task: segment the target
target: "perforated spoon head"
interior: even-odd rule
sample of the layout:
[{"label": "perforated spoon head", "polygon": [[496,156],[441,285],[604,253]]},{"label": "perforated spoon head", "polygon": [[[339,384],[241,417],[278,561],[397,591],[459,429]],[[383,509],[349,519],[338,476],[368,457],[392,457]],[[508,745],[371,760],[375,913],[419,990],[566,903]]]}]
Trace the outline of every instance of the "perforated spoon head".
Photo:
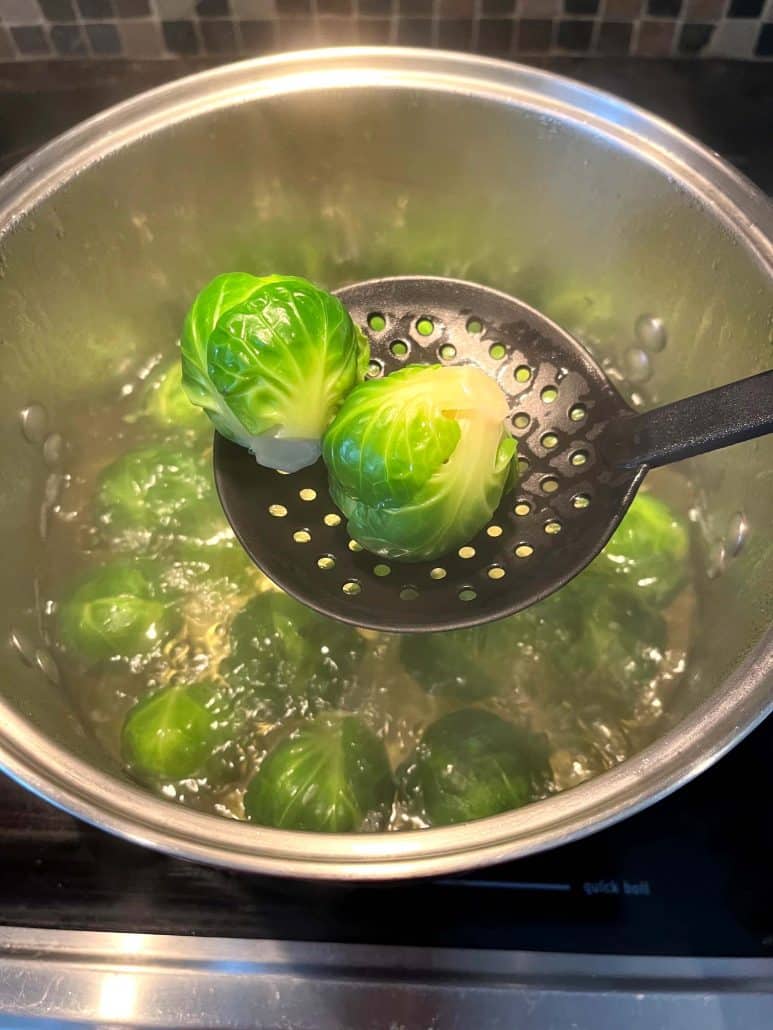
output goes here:
[{"label": "perforated spoon head", "polygon": [[383,559],[365,550],[349,537],[344,519],[331,500],[323,461],[291,475],[258,466],[249,451],[215,434],[215,480],[224,511],[239,541],[259,568],[281,588],[320,613],[364,628],[398,632],[436,631],[468,627],[510,615],[541,600],[573,578],[601,550],[621,519],[647,469],[620,469],[607,459],[599,443],[609,425],[632,412],[584,347],[568,333],[519,300],[479,285],[437,277],[375,279],[343,288],[336,294],[371,341],[370,377],[384,376],[408,364],[474,364],[493,377],[504,391],[509,405],[508,429],[518,442],[519,481],[504,497],[489,523],[459,550],[433,562],[404,563]]}]

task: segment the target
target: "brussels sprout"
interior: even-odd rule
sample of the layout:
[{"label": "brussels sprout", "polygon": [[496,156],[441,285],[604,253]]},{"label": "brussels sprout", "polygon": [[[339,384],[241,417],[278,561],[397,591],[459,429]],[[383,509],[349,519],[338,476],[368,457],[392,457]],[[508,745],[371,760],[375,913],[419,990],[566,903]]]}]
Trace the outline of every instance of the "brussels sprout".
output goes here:
[{"label": "brussels sprout", "polygon": [[97,489],[97,508],[99,520],[113,539],[131,547],[144,546],[152,535],[180,533],[207,537],[218,533],[226,526],[214,488],[208,459],[171,445],[152,445],[119,457],[100,474]]},{"label": "brussels sprout", "polygon": [[364,377],[369,357],[369,345],[339,300],[301,278],[275,275],[259,278],[241,272],[218,276],[200,292],[187,315],[182,334],[183,385],[191,401],[205,409],[219,433],[251,450],[260,464],[292,472],[311,464],[319,457],[321,437],[347,393]]},{"label": "brussels sprout", "polygon": [[217,690],[212,683],[203,682],[189,685],[167,687],[145,698],[131,708],[126,717],[122,731],[122,750],[125,759],[132,769],[143,776],[163,780],[180,780],[201,773],[213,752],[224,738],[224,721]]},{"label": "brussels sprout", "polygon": [[444,554],[470,539],[491,516],[510,482],[516,445],[502,422],[508,413],[507,399],[494,380],[473,366],[412,366],[360,385],[351,392],[324,438],[323,451],[330,477],[331,496],[347,517],[349,533],[363,546],[380,555],[406,561],[428,560]]},{"label": "brussels sprout", "polygon": [[323,706],[337,704],[344,688],[364,650],[364,641],[356,630],[336,621],[323,617],[283,593],[271,590],[254,597],[234,619],[231,629],[231,655],[221,663],[220,673],[230,686],[262,702],[264,708],[275,715],[297,711],[306,714]]},{"label": "brussels sprout", "polygon": [[118,656],[128,657],[151,652],[170,631],[173,620],[170,610],[158,597],[156,590],[137,563],[130,564],[121,562],[111,564],[90,573],[60,605],[58,615],[61,638],[66,646],[89,660],[107,659]]},{"label": "brussels sprout", "polygon": [[544,791],[549,775],[546,746],[543,739],[484,710],[468,708],[445,715],[427,728],[413,755],[399,773],[401,796],[410,811],[421,816],[431,826],[454,824],[482,818],[525,805]]},{"label": "brussels sprout", "polygon": [[299,728],[277,745],[266,757],[250,783],[244,799],[245,812],[251,821],[276,828],[322,832],[355,832],[365,829],[382,829],[388,818],[394,794],[394,784],[385,748],[377,736],[352,716],[324,715]]},{"label": "brussels sprout", "polygon": [[[560,674],[564,682],[570,677],[580,691],[598,689],[606,685],[615,687],[615,693],[646,684],[657,674],[666,648],[667,632],[665,621],[658,612],[629,589],[619,587],[593,570],[587,570],[584,574],[538,607],[546,618],[560,621],[569,632],[566,646],[552,648],[548,657]],[[626,696],[619,696],[618,700],[625,701]]]},{"label": "brussels sprout", "polygon": [[610,541],[594,564],[594,568],[613,573],[629,585],[634,593],[658,606],[665,606],[686,583],[689,540],[687,525],[663,502],[649,493],[638,493]]},{"label": "brussels sprout", "polygon": [[468,702],[483,699],[499,691],[510,681],[520,640],[511,618],[466,629],[439,633],[407,634],[400,638],[400,659],[406,671],[430,694]]},{"label": "brussels sprout", "polygon": [[191,403],[182,386],[182,374],[179,359],[175,359],[172,363],[164,366],[161,371],[155,373],[149,383],[145,394],[143,410],[146,415],[159,425],[165,427],[201,430],[208,425],[199,407]]},{"label": "brussels sprout", "polygon": [[260,574],[236,540],[227,538],[210,543],[188,538],[181,539],[173,550],[174,560],[164,571],[164,581],[166,585],[182,593],[195,593],[220,597],[236,594],[253,589]]}]

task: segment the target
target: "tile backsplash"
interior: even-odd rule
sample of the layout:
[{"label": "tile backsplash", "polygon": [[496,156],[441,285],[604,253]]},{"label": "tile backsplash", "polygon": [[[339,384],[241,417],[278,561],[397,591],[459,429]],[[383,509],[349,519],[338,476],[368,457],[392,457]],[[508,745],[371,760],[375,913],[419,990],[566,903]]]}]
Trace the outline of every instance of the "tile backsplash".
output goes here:
[{"label": "tile backsplash", "polygon": [[397,44],[472,51],[498,57],[565,54],[577,56],[716,57],[759,60],[773,58],[773,0],[0,0],[0,61],[85,58],[162,59],[198,55],[229,59],[313,46]]}]

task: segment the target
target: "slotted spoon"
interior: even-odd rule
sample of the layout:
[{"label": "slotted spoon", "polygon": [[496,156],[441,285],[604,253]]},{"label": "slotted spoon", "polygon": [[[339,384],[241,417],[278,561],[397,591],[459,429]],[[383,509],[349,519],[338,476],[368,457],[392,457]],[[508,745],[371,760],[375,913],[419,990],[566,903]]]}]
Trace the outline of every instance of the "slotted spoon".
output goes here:
[{"label": "slotted spoon", "polygon": [[260,466],[245,449],[216,434],[214,449],[215,481],[224,511],[237,537],[256,565],[285,591],[321,613],[365,628],[403,632],[457,629],[501,618],[534,604],[572,579],[598,554],[619,523],[649,468],[664,465],[773,431],[773,375],[771,371],[644,413],[636,413],[617,393],[598,364],[577,340],[532,308],[511,297],[479,285],[441,278],[385,278],[344,287],[336,294],[369,337],[372,357],[369,375],[379,377],[411,363],[473,363],[495,378],[509,399],[509,429],[518,441],[520,480],[483,529],[462,548],[435,561],[410,564],[390,561],[364,550],[349,537],[344,520],[330,498],[324,462],[288,476]]}]

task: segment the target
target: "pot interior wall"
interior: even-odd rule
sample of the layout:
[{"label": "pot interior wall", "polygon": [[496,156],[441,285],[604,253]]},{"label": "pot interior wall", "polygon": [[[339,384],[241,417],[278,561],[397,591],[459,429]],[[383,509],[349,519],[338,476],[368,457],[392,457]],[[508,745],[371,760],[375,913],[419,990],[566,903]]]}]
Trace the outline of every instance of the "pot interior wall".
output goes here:
[{"label": "pot interior wall", "polygon": [[[770,365],[771,283],[754,249],[704,201],[656,162],[578,121],[548,118],[517,104],[385,87],[278,96],[197,117],[126,146],[48,196],[2,241],[0,325],[0,526],[6,543],[0,574],[2,624],[20,628],[36,646],[42,645],[35,608],[36,582],[46,574],[38,514],[50,469],[19,431],[19,411],[32,402],[43,404],[55,430],[61,412],[94,389],[115,384],[145,355],[172,345],[191,295],[212,275],[227,269],[303,274],[331,287],[375,275],[435,273],[473,279],[516,294],[576,329],[618,369],[627,368],[641,315],[656,315],[666,326],[667,346],[649,357],[648,381],[622,387],[649,406],[760,371]],[[773,492],[773,441],[768,438],[694,461],[690,470],[699,488],[702,530],[711,559],[731,532],[734,514],[742,512],[750,530],[739,556],[726,555],[723,573],[706,584],[689,673],[671,716],[676,719],[712,693],[762,635],[773,610],[770,515]],[[0,690],[45,732],[98,764],[106,764],[82,732],[64,684],[54,684],[8,646],[0,654]]]}]

